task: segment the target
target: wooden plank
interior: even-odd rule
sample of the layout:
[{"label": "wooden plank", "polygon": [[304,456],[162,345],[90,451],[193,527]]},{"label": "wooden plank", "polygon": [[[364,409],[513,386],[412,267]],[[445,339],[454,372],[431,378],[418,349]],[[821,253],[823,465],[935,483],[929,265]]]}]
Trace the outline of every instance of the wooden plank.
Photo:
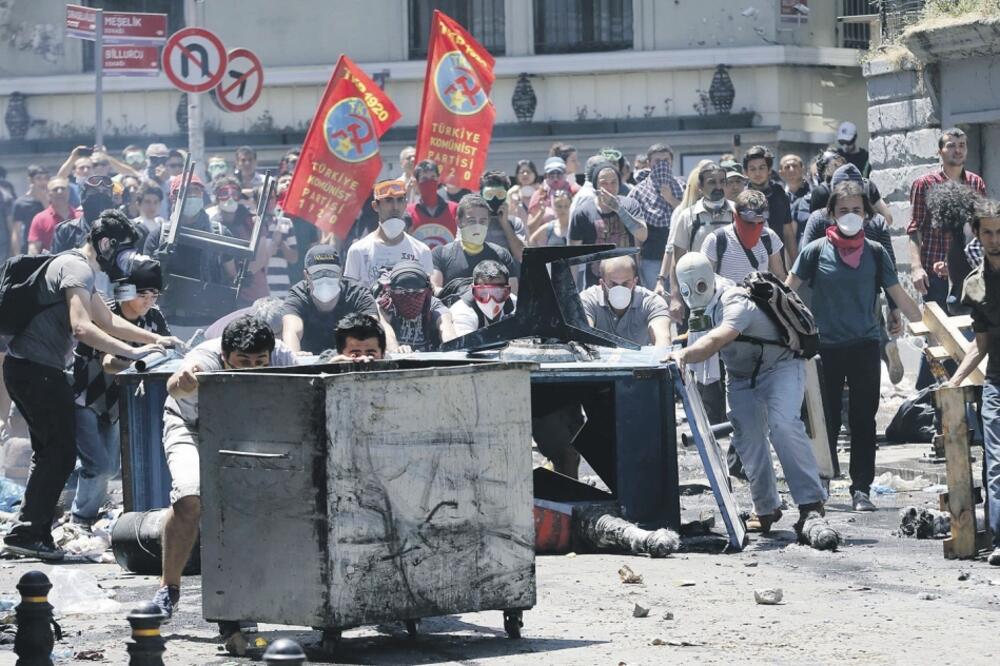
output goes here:
[{"label": "wooden plank", "polygon": [[970,315],[958,315],[956,316],[951,316],[950,319],[955,326],[960,329],[968,329],[972,327],[972,319]]},{"label": "wooden plank", "polygon": [[924,352],[929,360],[941,362],[951,359],[951,356],[947,350],[941,346],[930,346],[925,348]]},{"label": "wooden plank", "polygon": [[681,398],[686,416],[709,482],[726,526],[729,537],[729,547],[735,551],[742,551],[748,542],[746,528],[739,514],[739,507],[730,487],[727,464],[723,453],[713,434],[698,391],[694,388],[695,380],[689,370],[686,374],[690,377],[683,377],[675,365],[671,369],[677,391]]},{"label": "wooden plank", "polygon": [[965,388],[942,387],[935,391],[935,400],[941,414],[941,424],[946,460],[946,474],[948,489],[947,509],[951,515],[951,536],[944,541],[944,556],[949,559],[974,557],[977,553],[975,507],[966,407],[967,393]]},{"label": "wooden plank", "polygon": [[[938,304],[928,301],[924,306],[923,322],[928,328],[940,346],[944,347],[956,361],[961,362],[975,343],[967,339],[960,329]],[[980,385],[984,383],[987,359],[985,357],[980,365],[969,374],[969,383]]]},{"label": "wooden plank", "polygon": [[806,360],[805,395],[805,400],[808,430],[811,435],[812,448],[821,478],[826,479],[832,479],[834,468],[829,446],[825,415],[816,358]]},{"label": "wooden plank", "polygon": [[922,337],[930,335],[930,330],[924,323],[920,322],[910,322],[908,326],[910,333],[915,336]]}]

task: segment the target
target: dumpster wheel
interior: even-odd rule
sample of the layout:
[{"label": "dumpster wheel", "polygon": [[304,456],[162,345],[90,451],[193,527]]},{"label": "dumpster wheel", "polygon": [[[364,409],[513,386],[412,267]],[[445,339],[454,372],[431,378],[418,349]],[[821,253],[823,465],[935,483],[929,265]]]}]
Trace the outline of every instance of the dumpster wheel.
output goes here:
[{"label": "dumpster wheel", "polygon": [[341,629],[335,628],[321,628],[322,634],[321,643],[320,647],[321,651],[332,657],[335,653],[341,641],[341,637],[342,633]]},{"label": "dumpster wheel", "polygon": [[418,636],[418,627],[420,620],[416,618],[416,620],[405,620],[406,629],[410,639],[415,640]]},{"label": "dumpster wheel", "polygon": [[519,610],[507,610],[503,612],[504,620],[504,628],[509,638],[514,639],[521,639],[521,629],[523,626],[523,611]]}]

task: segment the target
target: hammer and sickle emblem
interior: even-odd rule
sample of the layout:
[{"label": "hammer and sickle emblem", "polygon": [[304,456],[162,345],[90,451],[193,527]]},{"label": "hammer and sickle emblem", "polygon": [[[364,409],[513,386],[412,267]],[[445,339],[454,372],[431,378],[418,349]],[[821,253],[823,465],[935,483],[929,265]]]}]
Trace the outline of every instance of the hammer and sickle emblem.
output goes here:
[{"label": "hammer and sickle emblem", "polygon": [[340,129],[331,136],[336,139],[348,138],[353,147],[355,152],[359,154],[364,154],[364,146],[374,139],[374,132],[366,117],[361,114],[352,113],[348,116],[357,122],[350,122],[345,129]]}]

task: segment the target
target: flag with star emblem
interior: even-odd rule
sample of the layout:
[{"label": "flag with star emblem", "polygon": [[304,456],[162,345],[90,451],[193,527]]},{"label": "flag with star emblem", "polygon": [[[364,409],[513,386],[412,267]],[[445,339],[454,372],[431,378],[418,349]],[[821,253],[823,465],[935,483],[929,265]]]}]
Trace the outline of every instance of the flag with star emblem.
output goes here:
[{"label": "flag with star emblem", "polygon": [[379,147],[380,137],[399,119],[400,114],[384,91],[346,56],[341,55],[312,121],[284,201],[284,213],[299,217],[315,225],[322,231],[343,238],[348,233],[382,169]]},{"label": "flag with star emblem", "polygon": [[433,160],[440,168],[441,182],[475,190],[479,190],[479,178],[485,168],[488,149],[495,120],[495,109],[489,95],[495,79],[493,71],[495,61],[491,54],[460,25],[442,12],[435,10],[432,20],[421,115],[417,135],[416,160]]}]

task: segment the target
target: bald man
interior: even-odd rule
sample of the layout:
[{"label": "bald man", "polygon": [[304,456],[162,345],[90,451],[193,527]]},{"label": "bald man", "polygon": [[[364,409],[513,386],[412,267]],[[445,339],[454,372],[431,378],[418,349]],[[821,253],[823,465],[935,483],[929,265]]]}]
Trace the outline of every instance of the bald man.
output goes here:
[{"label": "bald man", "polygon": [[586,289],[580,295],[589,324],[595,328],[616,335],[642,346],[666,346],[670,344],[669,313],[667,303],[662,297],[647,289],[638,285],[635,261],[632,256],[624,256],[601,261],[599,284]]}]

